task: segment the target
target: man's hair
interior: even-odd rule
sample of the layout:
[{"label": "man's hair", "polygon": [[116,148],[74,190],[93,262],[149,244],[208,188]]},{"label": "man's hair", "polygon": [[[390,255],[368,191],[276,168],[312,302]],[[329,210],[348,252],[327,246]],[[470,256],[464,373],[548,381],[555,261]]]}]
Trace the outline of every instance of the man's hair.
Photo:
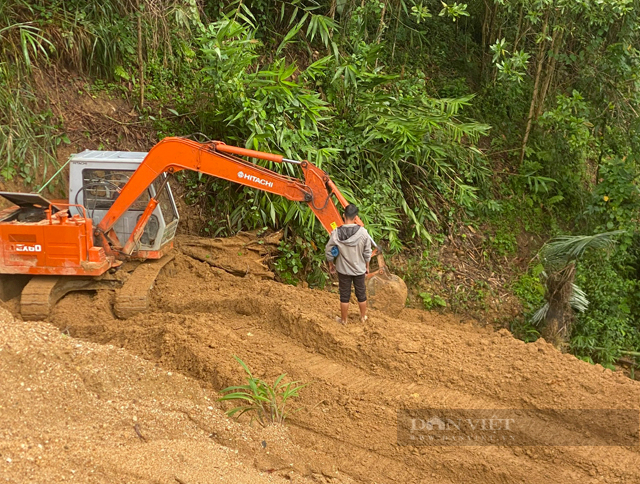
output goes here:
[{"label": "man's hair", "polygon": [[352,220],[358,215],[359,211],[358,207],[354,204],[350,204],[345,207],[344,214],[345,219]]}]

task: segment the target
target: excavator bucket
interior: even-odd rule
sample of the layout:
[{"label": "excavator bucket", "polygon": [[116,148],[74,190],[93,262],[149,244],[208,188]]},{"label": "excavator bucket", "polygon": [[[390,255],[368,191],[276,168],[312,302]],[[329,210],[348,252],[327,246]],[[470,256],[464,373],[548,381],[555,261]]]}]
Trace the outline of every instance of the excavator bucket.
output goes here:
[{"label": "excavator bucket", "polygon": [[402,279],[390,272],[384,261],[382,254],[377,254],[378,270],[370,274],[366,282],[369,305],[372,309],[378,310],[392,317],[397,317],[403,309],[408,295],[408,290],[406,285]]}]

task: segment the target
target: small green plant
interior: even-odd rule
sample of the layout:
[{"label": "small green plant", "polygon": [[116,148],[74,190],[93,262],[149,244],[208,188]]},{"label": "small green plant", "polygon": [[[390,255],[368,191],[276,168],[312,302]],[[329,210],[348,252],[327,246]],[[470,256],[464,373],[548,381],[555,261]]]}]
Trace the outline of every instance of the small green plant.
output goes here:
[{"label": "small green plant", "polygon": [[277,255],[274,261],[274,269],[279,279],[286,284],[297,286],[300,281],[306,281],[310,287],[318,287],[323,288],[327,282],[328,276],[323,270],[324,256],[322,236],[318,237],[318,245],[313,241],[308,241],[298,236],[280,242]]},{"label": "small green plant", "polygon": [[446,301],[442,297],[438,295],[433,295],[422,291],[419,295],[423,302],[424,307],[427,311],[439,307],[446,307],[447,305]]},{"label": "small green plant", "polygon": [[241,359],[234,355],[235,360],[240,364],[247,374],[247,385],[231,386],[220,391],[226,394],[218,400],[225,401],[240,400],[242,404],[227,411],[228,416],[238,418],[245,413],[252,412],[260,424],[264,426],[268,424],[283,424],[288,414],[298,412],[302,407],[292,410],[287,408],[290,399],[299,396],[299,391],[309,384],[302,384],[298,381],[283,383],[286,373],[279,376],[272,385],[259,378],[254,377],[248,367]]},{"label": "small green plant", "polygon": [[527,319],[523,318],[517,318],[510,323],[510,330],[516,338],[528,343],[530,342],[534,342],[540,337],[540,333],[536,327]]},{"label": "small green plant", "polygon": [[464,16],[469,17],[470,15],[467,11],[467,4],[459,4],[457,1],[450,5],[442,1],[441,3],[443,7],[439,14],[440,17],[449,17],[455,23],[459,18]]},{"label": "small green plant", "polygon": [[541,275],[544,271],[543,264],[537,264],[526,273],[521,275],[513,284],[511,289],[518,298],[522,304],[525,315],[528,319],[538,308],[544,304],[545,288],[541,280]]},{"label": "small green plant", "polygon": [[275,261],[275,269],[282,282],[295,286],[302,275],[302,270],[304,266],[301,255],[294,245],[295,244],[285,241],[281,241],[279,248],[279,256]]},{"label": "small green plant", "polygon": [[510,231],[506,228],[498,228],[496,231],[495,236],[490,236],[488,242],[493,252],[497,255],[501,257],[506,255],[510,255],[515,253],[517,249],[517,243],[515,234]]},{"label": "small green plant", "polygon": [[412,6],[411,11],[411,16],[415,18],[416,23],[419,24],[428,18],[433,17],[429,11],[428,6],[421,4]]}]

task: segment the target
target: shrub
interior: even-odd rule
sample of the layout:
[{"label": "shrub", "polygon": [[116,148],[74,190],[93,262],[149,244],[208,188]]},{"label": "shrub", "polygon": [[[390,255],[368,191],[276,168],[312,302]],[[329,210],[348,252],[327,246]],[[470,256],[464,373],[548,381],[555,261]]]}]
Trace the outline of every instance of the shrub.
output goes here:
[{"label": "shrub", "polygon": [[441,308],[448,306],[446,302],[440,295],[433,295],[422,291],[419,295],[422,300],[425,309],[429,310],[440,307]]}]

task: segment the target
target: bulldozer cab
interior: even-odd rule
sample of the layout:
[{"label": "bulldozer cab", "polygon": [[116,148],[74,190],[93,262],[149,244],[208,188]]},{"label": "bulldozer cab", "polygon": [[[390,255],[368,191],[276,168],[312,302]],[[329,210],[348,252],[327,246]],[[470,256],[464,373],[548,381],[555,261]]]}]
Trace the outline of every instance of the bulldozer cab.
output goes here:
[{"label": "bulldozer cab", "polygon": [[[147,152],[86,151],[72,156],[70,162],[69,205],[82,205],[85,209],[88,217],[92,219],[94,226],[97,226],[110,208],[132,175],[146,156]],[[159,203],[146,225],[137,250],[156,251],[174,238],[178,223],[179,217],[169,183],[160,192],[158,197]],[[128,239],[151,197],[155,197],[166,174],[161,174],[143,193],[117,222],[114,227],[117,236],[122,243]],[[71,215],[79,213],[79,209],[71,206]]]}]

